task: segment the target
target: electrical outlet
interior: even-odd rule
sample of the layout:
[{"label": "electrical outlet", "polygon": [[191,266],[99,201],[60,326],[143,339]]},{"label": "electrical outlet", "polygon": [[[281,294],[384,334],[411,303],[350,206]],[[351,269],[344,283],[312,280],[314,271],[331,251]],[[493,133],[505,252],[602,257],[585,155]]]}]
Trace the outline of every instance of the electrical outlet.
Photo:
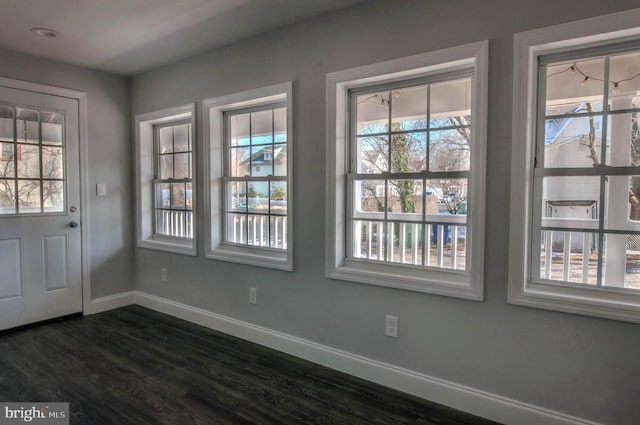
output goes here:
[{"label": "electrical outlet", "polygon": [[167,270],[166,268],[162,268],[160,269],[161,275],[161,280],[162,282],[166,282],[168,281],[167,274]]},{"label": "electrical outlet", "polygon": [[386,316],[385,333],[386,335],[391,337],[398,338],[398,318],[394,316],[388,315]]},{"label": "electrical outlet", "polygon": [[249,290],[249,302],[252,304],[257,304],[257,288],[253,287],[250,287]]}]

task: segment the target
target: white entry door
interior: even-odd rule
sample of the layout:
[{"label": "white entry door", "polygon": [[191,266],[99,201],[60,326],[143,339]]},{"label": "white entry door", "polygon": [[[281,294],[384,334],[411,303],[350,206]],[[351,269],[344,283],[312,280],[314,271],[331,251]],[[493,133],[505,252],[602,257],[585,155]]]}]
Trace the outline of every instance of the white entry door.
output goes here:
[{"label": "white entry door", "polygon": [[0,170],[0,329],[7,329],[26,324],[62,316],[82,311],[81,246],[79,170],[79,117],[78,100],[0,86],[0,143],[1,147]]}]

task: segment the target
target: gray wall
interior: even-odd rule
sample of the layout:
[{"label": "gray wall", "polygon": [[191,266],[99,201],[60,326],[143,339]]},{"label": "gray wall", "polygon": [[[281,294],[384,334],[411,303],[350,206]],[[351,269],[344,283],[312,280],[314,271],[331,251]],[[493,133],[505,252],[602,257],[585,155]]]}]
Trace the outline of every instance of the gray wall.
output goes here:
[{"label": "gray wall", "polygon": [[[199,240],[199,258],[136,249],[135,280],[137,289],[409,369],[507,397],[608,424],[636,424],[639,413],[640,340],[639,325],[507,305],[508,234],[504,224],[509,222],[513,33],[639,6],[636,0],[540,0],[536,1],[478,0],[376,1],[200,55],[189,60],[134,77],[132,87],[132,113],[138,114],[290,80],[294,80],[295,208],[295,272],[289,273],[203,259],[203,240]],[[486,301],[481,303],[327,279],[324,275],[324,241],[325,181],[325,74],[330,72],[485,39],[490,39],[490,78],[488,138],[486,244]],[[400,337],[396,340],[383,335],[385,313],[400,316]],[[248,286],[259,288],[259,305],[248,304]],[[168,267],[169,283],[161,284],[159,268]],[[202,184],[197,200],[202,207]],[[198,225],[201,230],[205,219],[200,215]],[[197,122],[201,130],[201,110]]]},{"label": "gray wall", "polygon": [[[90,189],[88,202],[90,227],[90,261],[92,290],[91,297],[96,298],[119,293],[133,289],[133,217],[131,168],[130,79],[85,69],[0,49],[0,76],[87,92],[88,150],[88,164]],[[97,182],[106,183],[107,197],[95,197],[95,186]]]}]

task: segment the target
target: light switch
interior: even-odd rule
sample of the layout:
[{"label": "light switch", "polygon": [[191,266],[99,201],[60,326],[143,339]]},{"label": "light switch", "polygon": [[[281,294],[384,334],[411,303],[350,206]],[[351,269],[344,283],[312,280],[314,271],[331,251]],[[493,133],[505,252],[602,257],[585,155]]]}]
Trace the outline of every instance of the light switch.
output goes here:
[{"label": "light switch", "polygon": [[96,186],[96,192],[97,196],[102,197],[106,196],[106,185],[103,183],[98,183]]}]

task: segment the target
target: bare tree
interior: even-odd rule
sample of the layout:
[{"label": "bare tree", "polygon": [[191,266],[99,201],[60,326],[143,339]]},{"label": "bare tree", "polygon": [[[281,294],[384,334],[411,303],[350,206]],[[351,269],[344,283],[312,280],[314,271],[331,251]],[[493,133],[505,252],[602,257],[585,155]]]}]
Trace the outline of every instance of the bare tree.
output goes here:
[{"label": "bare tree", "polygon": [[3,151],[3,156],[0,162],[0,207],[6,208],[15,205],[16,198],[15,193],[15,181],[13,177],[15,173],[14,157],[13,152],[10,156],[7,151]]},{"label": "bare tree", "polygon": [[[588,101],[584,106],[589,114],[589,133],[587,139],[587,146],[593,167],[598,167],[602,165],[599,155],[596,148],[596,131],[595,118],[593,114],[593,105]],[[632,166],[640,166],[640,130],[638,120],[638,114],[635,112],[631,114],[630,158]],[[630,207],[629,219],[633,220],[640,220],[640,177],[632,177],[628,196]]]},{"label": "bare tree", "polygon": [[[440,132],[430,142],[430,169],[440,171],[456,171],[469,169],[471,136],[470,123],[470,116],[456,116],[443,119],[441,124],[452,129]],[[464,190],[461,179],[442,179],[433,187],[440,201],[444,204],[447,211],[451,214],[459,214],[466,213]]]},{"label": "bare tree", "polygon": [[[62,148],[58,147],[21,144],[12,144],[13,150],[10,155],[6,149],[0,164],[0,201],[3,207],[14,207],[17,201],[21,207],[33,207],[38,208],[42,205],[47,206],[62,206],[63,157]],[[19,181],[16,178],[16,168],[18,172]],[[15,154],[19,149],[19,155]]]},{"label": "bare tree", "polygon": [[[360,153],[362,163],[366,166],[364,172],[385,173],[389,171],[396,173],[406,173],[427,168],[424,133],[410,131],[427,128],[426,120],[417,120],[413,123],[393,123],[391,130],[392,134],[390,142],[386,136],[373,136],[363,139]],[[466,116],[456,116],[441,119],[438,124],[447,130],[431,132],[429,143],[429,170],[436,171],[464,170],[469,168],[471,134],[470,129],[470,118]],[[464,200],[463,187],[458,180],[445,179],[439,182],[431,182],[436,196],[444,203],[448,212],[452,214],[464,213],[466,209],[462,205]],[[415,181],[408,179],[391,180],[388,188],[397,198],[401,212],[416,212],[415,194],[416,192]],[[368,180],[362,183],[362,197],[375,199],[378,211],[384,211],[386,202],[384,193],[376,188],[377,182]],[[391,205],[387,205],[386,209],[391,209]]]},{"label": "bare tree", "polygon": [[[411,171],[410,164],[410,145],[408,144],[407,135],[403,133],[392,136],[391,160],[392,170],[398,173],[405,173]],[[400,203],[401,212],[415,212],[414,191],[414,184],[413,180],[400,180],[392,182],[396,187]],[[392,131],[399,131],[400,127],[399,123],[394,123],[392,127]]]}]

